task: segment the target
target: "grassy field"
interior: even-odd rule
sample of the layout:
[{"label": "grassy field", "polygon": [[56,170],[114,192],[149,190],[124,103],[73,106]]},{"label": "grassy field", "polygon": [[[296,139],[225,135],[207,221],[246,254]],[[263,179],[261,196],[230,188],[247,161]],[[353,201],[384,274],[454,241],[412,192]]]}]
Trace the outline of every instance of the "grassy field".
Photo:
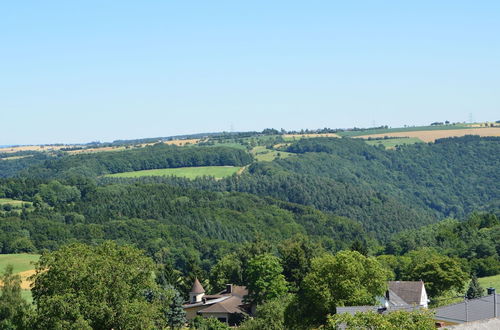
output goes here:
[{"label": "grassy field", "polygon": [[470,129],[471,127],[465,124],[458,124],[456,125],[428,126],[408,127],[398,128],[376,129],[370,129],[358,131],[346,131],[337,133],[338,135],[343,136],[350,137],[367,135],[378,134],[390,133],[403,132],[426,131],[437,130],[447,130],[466,129]]},{"label": "grassy field", "polygon": [[293,154],[291,153],[280,151],[267,149],[265,146],[258,146],[253,148],[251,152],[257,161],[272,161],[278,157],[282,158],[286,158]]},{"label": "grassy field", "polygon": [[484,289],[491,287],[496,288],[497,290],[497,294],[500,290],[500,275],[497,275],[493,276],[478,278],[479,282]]},{"label": "grassy field", "polygon": [[27,204],[31,205],[33,203],[24,201],[11,199],[9,198],[0,198],[0,206],[5,205],[10,205],[14,208],[21,208],[23,204]]},{"label": "grassy field", "polygon": [[130,178],[146,176],[176,176],[183,177],[191,179],[202,176],[211,176],[217,178],[221,178],[233,175],[239,171],[242,167],[226,166],[207,166],[203,167],[187,167],[175,168],[159,169],[138,171],[119,173],[107,175],[109,177],[119,177]]},{"label": "grassy field", "polygon": [[386,139],[370,140],[366,140],[365,142],[371,145],[383,145],[386,149],[390,149],[393,148],[398,145],[411,144],[419,143],[423,143],[423,141],[418,138],[396,138],[392,139]]},{"label": "grassy field", "polygon": [[30,303],[32,302],[32,295],[30,289],[30,282],[26,279],[30,276],[34,274],[34,270],[35,268],[34,263],[39,260],[40,255],[30,254],[0,254],[0,274],[2,274],[5,268],[8,264],[12,264],[14,273],[20,275],[22,280],[21,287],[22,289],[21,294],[24,299]]},{"label": "grassy field", "polygon": [[8,264],[14,265],[13,266],[14,273],[18,273],[23,272],[34,269],[34,265],[31,263],[38,261],[40,255],[30,254],[0,254],[0,273],[4,273],[3,272],[5,268]]}]

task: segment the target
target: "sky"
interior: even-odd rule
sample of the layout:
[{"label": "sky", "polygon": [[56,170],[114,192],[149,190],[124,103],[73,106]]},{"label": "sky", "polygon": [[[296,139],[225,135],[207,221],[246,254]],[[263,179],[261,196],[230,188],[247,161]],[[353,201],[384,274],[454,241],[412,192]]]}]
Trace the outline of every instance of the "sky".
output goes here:
[{"label": "sky", "polygon": [[500,1],[421,0],[417,1],[292,1],[189,1],[125,1],[27,1],[0,1],[0,145],[70,143],[165,136],[204,132],[261,130],[268,127],[289,129],[419,125],[448,120],[452,122],[475,121],[500,120]]}]

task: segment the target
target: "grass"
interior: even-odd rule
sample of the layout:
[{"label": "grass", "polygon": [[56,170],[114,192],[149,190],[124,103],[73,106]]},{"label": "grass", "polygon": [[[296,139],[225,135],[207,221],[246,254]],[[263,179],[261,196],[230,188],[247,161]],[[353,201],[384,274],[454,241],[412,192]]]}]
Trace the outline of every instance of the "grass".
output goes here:
[{"label": "grass", "polygon": [[251,152],[254,157],[255,157],[257,161],[272,161],[278,157],[282,158],[286,158],[293,154],[291,153],[280,151],[267,149],[266,147],[262,146],[258,146],[253,148]]},{"label": "grass", "polygon": [[40,255],[30,254],[0,254],[0,273],[3,273],[5,267],[9,264],[13,265],[13,272],[16,273],[34,269],[35,268],[32,262],[38,261]]},{"label": "grass", "polygon": [[481,286],[486,290],[486,288],[492,287],[497,289],[497,294],[500,290],[500,275],[494,275],[496,276],[483,277],[478,279]]},{"label": "grass", "polygon": [[23,203],[27,203],[31,204],[31,203],[23,201],[11,199],[9,198],[0,198],[0,205],[4,205],[9,204],[13,206],[22,206]]},{"label": "grass", "polygon": [[29,304],[32,304],[33,300],[32,294],[31,290],[21,290],[21,297],[26,300]]},{"label": "grass", "polygon": [[412,144],[419,143],[423,143],[423,141],[418,138],[411,137],[413,138],[400,138],[369,140],[365,140],[365,142],[371,145],[382,145],[387,149],[393,148],[397,146],[397,145]]},{"label": "grass", "polygon": [[111,177],[115,177],[130,178],[146,176],[174,176],[183,177],[191,179],[202,176],[211,176],[217,178],[221,178],[233,175],[239,171],[242,167],[226,166],[206,166],[204,167],[187,167],[175,168],[159,169],[138,171],[119,173],[107,175],[105,176]]},{"label": "grass", "polygon": [[[15,274],[35,269],[34,262],[38,261],[41,255],[31,254],[0,254],[0,275],[4,271],[6,266],[10,264],[13,266],[13,273]],[[23,282],[22,288],[27,288],[21,290],[21,295],[28,303],[32,303],[33,299],[32,297],[31,290],[27,289],[29,287],[29,282],[26,281],[26,277],[30,274],[26,275],[26,274],[22,276]],[[25,282],[27,286],[23,286]]]},{"label": "grass", "polygon": [[369,129],[357,131],[350,131],[338,132],[337,134],[341,136],[351,137],[358,136],[376,134],[390,133],[401,132],[426,131],[433,130],[446,130],[463,129],[467,129],[474,128],[469,125],[463,124],[458,124],[456,125],[451,125],[429,126],[408,127],[398,128],[376,129]]}]

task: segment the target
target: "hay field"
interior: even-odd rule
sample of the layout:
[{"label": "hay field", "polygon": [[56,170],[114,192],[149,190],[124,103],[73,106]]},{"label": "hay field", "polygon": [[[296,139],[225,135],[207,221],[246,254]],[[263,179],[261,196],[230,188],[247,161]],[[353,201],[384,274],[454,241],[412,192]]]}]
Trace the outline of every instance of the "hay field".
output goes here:
[{"label": "hay field", "polygon": [[24,290],[29,290],[31,283],[28,278],[35,273],[35,268],[34,263],[37,262],[40,256],[35,254],[2,254],[0,257],[0,273],[4,272],[6,266],[9,264],[13,265],[13,273],[21,276],[21,288]]},{"label": "hay field", "polygon": [[500,136],[500,127],[491,127],[489,128],[473,128],[469,129],[443,130],[435,130],[413,131],[402,132],[386,133],[366,135],[357,136],[354,138],[361,138],[366,139],[370,137],[373,138],[383,138],[384,136],[397,137],[405,138],[403,137],[417,138],[425,142],[433,142],[437,139],[451,137],[459,137],[467,135],[492,136]]},{"label": "hay field", "polygon": [[165,141],[164,143],[168,145],[172,145],[183,146],[187,144],[196,144],[202,140],[200,139],[186,139],[184,140],[175,140]]},{"label": "hay field", "polygon": [[148,176],[177,176],[192,179],[202,176],[211,176],[219,179],[225,177],[230,176],[239,171],[242,167],[228,166],[204,166],[202,167],[189,167],[173,168],[159,169],[136,171],[111,174],[105,176],[110,177],[115,177],[130,178]]}]

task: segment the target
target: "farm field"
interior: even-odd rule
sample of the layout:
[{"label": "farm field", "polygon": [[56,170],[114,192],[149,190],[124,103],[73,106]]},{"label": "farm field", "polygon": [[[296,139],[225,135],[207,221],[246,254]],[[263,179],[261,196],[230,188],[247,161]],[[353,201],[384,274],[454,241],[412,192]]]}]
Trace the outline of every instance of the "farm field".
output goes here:
[{"label": "farm field", "polygon": [[202,167],[190,167],[172,168],[136,171],[120,173],[110,174],[105,176],[111,177],[115,177],[130,178],[146,176],[174,176],[183,177],[191,179],[202,176],[211,176],[217,178],[221,178],[233,175],[239,171],[242,167],[226,166],[206,166]]},{"label": "farm field", "polygon": [[418,138],[392,138],[390,139],[366,140],[366,143],[372,145],[383,145],[386,149],[390,149],[396,147],[397,145],[412,144],[419,143],[423,143],[423,141]]},{"label": "farm field", "polygon": [[361,130],[352,131],[348,131],[338,132],[338,136],[349,137],[355,137],[367,135],[388,133],[407,132],[421,131],[446,130],[469,129],[474,126],[470,124],[458,124],[454,125],[427,126],[404,127],[398,128],[381,128]]},{"label": "farm field", "polygon": [[280,151],[267,149],[266,147],[262,146],[258,146],[253,148],[251,152],[257,161],[272,161],[278,157],[282,158],[286,158],[293,154],[291,153]]},{"label": "farm field", "polygon": [[486,290],[486,288],[492,287],[497,289],[497,293],[499,289],[500,291],[500,275],[494,275],[496,276],[483,277],[478,279],[481,286]]},{"label": "farm field", "polygon": [[[35,267],[33,263],[34,263],[38,260],[40,256],[35,254],[2,254],[0,257],[0,273],[4,272],[6,266],[10,264],[13,265],[13,270],[14,274],[19,274],[21,277],[21,289],[29,291],[30,287],[30,282],[28,281],[28,277],[34,274]],[[30,291],[29,293],[23,292],[23,296],[27,297],[31,295]]]},{"label": "farm field", "polygon": [[404,137],[417,138],[425,142],[433,142],[437,139],[451,137],[458,137],[467,135],[492,136],[500,136],[500,127],[491,127],[489,128],[469,128],[457,129],[429,130],[417,131],[395,132],[354,136],[352,137],[359,138],[383,138],[384,136],[397,137]]}]

